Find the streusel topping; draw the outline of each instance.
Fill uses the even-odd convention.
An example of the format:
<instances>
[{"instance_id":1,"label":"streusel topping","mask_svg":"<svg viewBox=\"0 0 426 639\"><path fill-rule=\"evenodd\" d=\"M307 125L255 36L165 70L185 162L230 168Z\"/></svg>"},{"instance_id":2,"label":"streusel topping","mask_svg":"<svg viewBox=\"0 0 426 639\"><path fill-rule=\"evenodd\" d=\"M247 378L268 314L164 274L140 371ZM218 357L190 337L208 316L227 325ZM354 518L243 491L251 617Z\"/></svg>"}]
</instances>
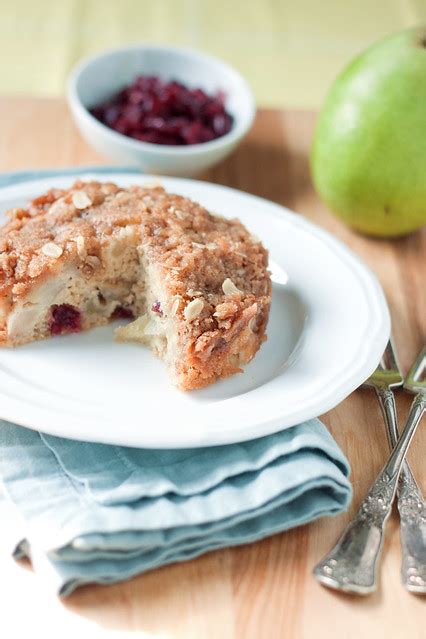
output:
<instances>
[{"instance_id":1,"label":"streusel topping","mask_svg":"<svg viewBox=\"0 0 426 639\"><path fill-rule=\"evenodd\" d=\"M11 221L0 230L0 293L12 293L14 299L26 293L35 281L60 267L62 261L73 259L85 266L88 278L95 269L102 269L101 249L113 233L137 232L141 250L162 268L165 284L172 301L168 312L192 322L193 331L199 334L230 326L232 317L250 307L262 298L269 302L271 283L266 273L267 252L259 241L252 236L238 220L230 220L211 214L203 207L181 196L167 193L160 186L148 188L134 187L123 189L111 183L85 182L78 181L68 190L53 189L32 201L27 209L15 209L10 212Z\"/></svg>"}]
</instances>

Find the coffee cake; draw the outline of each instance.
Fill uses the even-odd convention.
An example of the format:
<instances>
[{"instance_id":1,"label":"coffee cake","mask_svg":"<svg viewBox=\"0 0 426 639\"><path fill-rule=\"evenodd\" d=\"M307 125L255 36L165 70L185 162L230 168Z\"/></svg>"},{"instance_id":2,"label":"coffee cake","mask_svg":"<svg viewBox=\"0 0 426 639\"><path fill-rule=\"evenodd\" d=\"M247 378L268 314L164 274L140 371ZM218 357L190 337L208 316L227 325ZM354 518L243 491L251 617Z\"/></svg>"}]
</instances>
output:
<instances>
[{"instance_id":1,"label":"coffee cake","mask_svg":"<svg viewBox=\"0 0 426 639\"><path fill-rule=\"evenodd\" d=\"M271 296L271 282L267 267L267 251L238 220L230 220L212 214L198 204L180 195L169 194L161 186L121 188L112 183L78 181L69 190L53 189L32 201L27 208L9 210L10 221L0 229L0 346L14 346L55 335L89 329L120 317L134 318L132 322L116 329L117 340L143 342L165 361L175 384L184 391L199 388L242 370L241 365L250 361L264 340Z\"/></svg>"}]
</instances>

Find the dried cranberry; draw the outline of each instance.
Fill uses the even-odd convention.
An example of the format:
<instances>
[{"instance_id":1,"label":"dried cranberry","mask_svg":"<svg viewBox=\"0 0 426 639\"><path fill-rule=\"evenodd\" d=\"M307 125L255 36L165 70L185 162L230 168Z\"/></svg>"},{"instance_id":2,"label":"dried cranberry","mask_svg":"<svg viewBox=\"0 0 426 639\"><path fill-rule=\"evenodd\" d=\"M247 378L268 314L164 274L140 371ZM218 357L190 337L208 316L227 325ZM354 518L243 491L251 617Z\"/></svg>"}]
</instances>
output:
<instances>
[{"instance_id":1,"label":"dried cranberry","mask_svg":"<svg viewBox=\"0 0 426 639\"><path fill-rule=\"evenodd\" d=\"M225 97L222 91L212 97L199 88L189 89L177 81L165 82L155 76L137 76L134 82L104 102L97 105L91 109L92 115L106 125L122 134L144 142L167 145L184 145L204 143L227 134L232 129L233 119L225 108Z\"/></svg>"},{"instance_id":2,"label":"dried cranberry","mask_svg":"<svg viewBox=\"0 0 426 639\"><path fill-rule=\"evenodd\" d=\"M104 112L104 116L106 124L108 124L108 126L113 126L113 125L117 120L120 114L120 110L118 106L116 105L111 105L106 108Z\"/></svg>"},{"instance_id":3,"label":"dried cranberry","mask_svg":"<svg viewBox=\"0 0 426 639\"><path fill-rule=\"evenodd\" d=\"M131 105L124 107L122 114L122 118L126 123L129 128L133 128L138 129L140 125L141 120L143 116L141 107L139 105L135 105L131 104Z\"/></svg>"},{"instance_id":4,"label":"dried cranberry","mask_svg":"<svg viewBox=\"0 0 426 639\"><path fill-rule=\"evenodd\" d=\"M133 319L134 315L131 309L126 308L122 306L117 306L114 310L111 316L111 319Z\"/></svg>"},{"instance_id":5,"label":"dried cranberry","mask_svg":"<svg viewBox=\"0 0 426 639\"><path fill-rule=\"evenodd\" d=\"M182 129L182 135L187 144L195 144L199 141L205 141L205 132L206 134L205 128L199 121L195 121L190 124Z\"/></svg>"},{"instance_id":6,"label":"dried cranberry","mask_svg":"<svg viewBox=\"0 0 426 639\"><path fill-rule=\"evenodd\" d=\"M231 123L228 116L225 114L216 114L213 118L212 124L214 132L219 136L225 135L229 131L231 127Z\"/></svg>"},{"instance_id":7,"label":"dried cranberry","mask_svg":"<svg viewBox=\"0 0 426 639\"><path fill-rule=\"evenodd\" d=\"M161 309L161 304L158 300L154 302L151 307L152 312L154 312L160 315L161 317L163 314L163 313Z\"/></svg>"},{"instance_id":8,"label":"dried cranberry","mask_svg":"<svg viewBox=\"0 0 426 639\"><path fill-rule=\"evenodd\" d=\"M60 305L53 305L50 310L49 328L52 335L59 335L65 333L73 333L81 331L81 314L79 310L73 306L68 304L62 304Z\"/></svg>"}]
</instances>

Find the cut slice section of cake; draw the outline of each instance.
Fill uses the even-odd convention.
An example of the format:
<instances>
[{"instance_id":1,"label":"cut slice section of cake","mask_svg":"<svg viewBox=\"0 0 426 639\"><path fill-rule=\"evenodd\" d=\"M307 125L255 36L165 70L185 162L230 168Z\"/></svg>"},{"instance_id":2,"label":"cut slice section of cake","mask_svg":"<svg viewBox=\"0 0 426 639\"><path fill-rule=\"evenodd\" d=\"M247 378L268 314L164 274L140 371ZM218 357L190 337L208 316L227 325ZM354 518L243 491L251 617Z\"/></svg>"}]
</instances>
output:
<instances>
[{"instance_id":1,"label":"cut slice section of cake","mask_svg":"<svg viewBox=\"0 0 426 639\"><path fill-rule=\"evenodd\" d=\"M117 340L142 342L165 360L175 385L185 390L199 388L236 372L253 357L264 339L271 297L271 282L267 267L267 252L258 240L251 235L240 222L213 215L197 203L178 195L169 194L161 187L141 187L121 188L111 183L77 182L68 190L53 189L32 201L27 209L15 209L9 212L11 220L0 231L0 345L13 346L55 335L84 330L107 323L116 318L135 318L133 322L116 329Z\"/></svg>"}]
</instances>

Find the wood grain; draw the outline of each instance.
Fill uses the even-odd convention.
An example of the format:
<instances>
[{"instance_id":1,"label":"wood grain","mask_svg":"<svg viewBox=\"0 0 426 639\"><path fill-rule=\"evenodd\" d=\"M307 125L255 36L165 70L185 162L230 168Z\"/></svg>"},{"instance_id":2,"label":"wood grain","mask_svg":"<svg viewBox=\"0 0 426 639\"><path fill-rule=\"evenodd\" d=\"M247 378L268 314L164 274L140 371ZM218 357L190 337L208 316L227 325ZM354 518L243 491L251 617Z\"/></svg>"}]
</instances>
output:
<instances>
[{"instance_id":1,"label":"wood grain","mask_svg":"<svg viewBox=\"0 0 426 639\"><path fill-rule=\"evenodd\" d=\"M77 631L86 636L122 636L133 630L146 637L225 638L269 638L304 639L378 637L425 637L426 599L408 594L400 585L398 523L395 515L390 522L384 550L381 589L365 600L337 594L320 587L311 576L312 566L331 546L387 456L384 429L376 400L369 390L359 390L322 418L351 461L354 498L350 513L322 521L243 547L215 552L188 563L162 568L119 585L85 587L63 603L51 596L37 577L5 557L0 558L0 599L10 603L2 609L2 627L13 623L14 636L23 637L42 616L45 636L76 636ZM329 213L316 197L309 178L308 155L315 115L307 112L260 111L253 130L233 156L202 178L253 193L290 207L333 233L354 250L375 272L382 283L391 307L395 334L404 368L408 368L416 354L426 341L426 229L405 239L390 241L373 240L353 233ZM21 98L0 98L0 170L106 163L79 138L63 100L40 100ZM410 462L425 492L424 456L426 448L425 424L417 434L410 455ZM407 414L410 400L401 394L397 401L401 420Z\"/></svg>"}]
</instances>

